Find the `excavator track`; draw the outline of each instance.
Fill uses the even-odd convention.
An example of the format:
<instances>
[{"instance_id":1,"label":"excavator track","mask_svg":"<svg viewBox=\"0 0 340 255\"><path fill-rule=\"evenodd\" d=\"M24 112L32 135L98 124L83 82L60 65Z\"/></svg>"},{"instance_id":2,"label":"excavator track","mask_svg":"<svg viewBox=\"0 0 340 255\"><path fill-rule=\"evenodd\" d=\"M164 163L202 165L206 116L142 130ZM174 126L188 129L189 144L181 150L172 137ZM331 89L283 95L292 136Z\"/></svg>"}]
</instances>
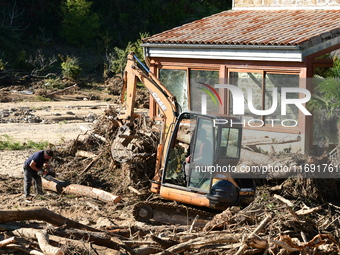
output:
<instances>
[{"instance_id":1,"label":"excavator track","mask_svg":"<svg viewBox=\"0 0 340 255\"><path fill-rule=\"evenodd\" d=\"M150 223L154 223L188 225L192 225L195 220L194 225L200 227L204 227L206 223L210 221L214 215L214 214L205 211L179 204L168 202L159 202L161 201L153 202L141 202L135 205L133 211L133 215L136 220L145 222Z\"/></svg>"}]
</instances>

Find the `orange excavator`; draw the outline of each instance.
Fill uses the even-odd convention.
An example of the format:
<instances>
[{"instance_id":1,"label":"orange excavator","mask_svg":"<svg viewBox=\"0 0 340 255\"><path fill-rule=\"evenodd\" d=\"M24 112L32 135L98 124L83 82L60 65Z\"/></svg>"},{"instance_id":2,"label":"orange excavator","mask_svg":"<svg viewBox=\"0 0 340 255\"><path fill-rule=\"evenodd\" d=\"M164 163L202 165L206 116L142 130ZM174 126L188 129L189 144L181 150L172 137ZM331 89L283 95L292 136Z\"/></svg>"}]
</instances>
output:
<instances>
[{"instance_id":1,"label":"orange excavator","mask_svg":"<svg viewBox=\"0 0 340 255\"><path fill-rule=\"evenodd\" d=\"M151 189L153 193L159 194L161 201L147 201L136 204L134 208L134 216L137 220L179 224L191 224L194 220L199 223L198 217L203 222L218 211L222 211L231 206L238 205L245 206L254 200L255 192L255 187L252 179L243 177L236 171L240 156L241 149L242 127L239 120L231 116L223 115L204 114L196 112L185 112L179 113L179 107L175 98L170 92L157 78L134 54L129 53L124 74L123 96L125 96L126 114L117 117L123 123L118 136L112 144L111 151L113 159L122 162L133 161L134 157L140 157L132 152L136 138L133 133L134 120L139 117L134 113L134 108L137 91L137 82L139 81L147 88L159 107L162 124L160 139L157 150L155 174L151 184Z\"/></svg>"}]
</instances>

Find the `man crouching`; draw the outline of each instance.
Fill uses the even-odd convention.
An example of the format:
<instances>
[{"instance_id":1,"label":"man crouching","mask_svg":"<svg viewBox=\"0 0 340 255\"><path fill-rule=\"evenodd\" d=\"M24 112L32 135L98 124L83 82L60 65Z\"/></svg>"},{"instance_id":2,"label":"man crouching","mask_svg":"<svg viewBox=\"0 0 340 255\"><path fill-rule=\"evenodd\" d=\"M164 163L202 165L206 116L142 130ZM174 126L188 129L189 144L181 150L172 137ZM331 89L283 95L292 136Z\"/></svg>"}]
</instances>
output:
<instances>
[{"instance_id":1,"label":"man crouching","mask_svg":"<svg viewBox=\"0 0 340 255\"><path fill-rule=\"evenodd\" d=\"M32 154L24 163L23 170L24 168L24 190L26 201L31 201L32 197L30 194L30 191L32 183L32 179L34 180L36 191L38 195L42 195L43 194L42 187L42 182L41 177L44 173L44 172L43 168L48 169L49 169L48 161L53 157L53 151L51 150L42 150Z\"/></svg>"}]
</instances>

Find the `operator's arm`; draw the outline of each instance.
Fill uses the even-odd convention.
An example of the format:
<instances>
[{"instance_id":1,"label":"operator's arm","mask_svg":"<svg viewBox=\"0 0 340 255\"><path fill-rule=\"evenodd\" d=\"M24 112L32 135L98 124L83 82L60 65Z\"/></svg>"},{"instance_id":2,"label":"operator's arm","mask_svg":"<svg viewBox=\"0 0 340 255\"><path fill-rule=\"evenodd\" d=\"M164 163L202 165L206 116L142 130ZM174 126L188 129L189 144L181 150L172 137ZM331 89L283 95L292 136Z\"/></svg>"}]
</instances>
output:
<instances>
[{"instance_id":1,"label":"operator's arm","mask_svg":"<svg viewBox=\"0 0 340 255\"><path fill-rule=\"evenodd\" d=\"M32 160L29 166L30 168L38 172L41 170L36 166L36 162L33 160Z\"/></svg>"}]
</instances>

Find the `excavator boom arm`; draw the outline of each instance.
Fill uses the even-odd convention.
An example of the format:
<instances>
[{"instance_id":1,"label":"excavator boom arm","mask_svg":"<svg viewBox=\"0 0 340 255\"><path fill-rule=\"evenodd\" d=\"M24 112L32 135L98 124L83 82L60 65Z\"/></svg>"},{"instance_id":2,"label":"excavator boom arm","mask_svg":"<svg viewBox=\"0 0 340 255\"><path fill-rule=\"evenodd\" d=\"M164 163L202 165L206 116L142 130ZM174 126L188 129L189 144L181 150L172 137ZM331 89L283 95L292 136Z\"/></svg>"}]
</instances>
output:
<instances>
[{"instance_id":1,"label":"excavator boom arm","mask_svg":"<svg viewBox=\"0 0 340 255\"><path fill-rule=\"evenodd\" d=\"M128 125L132 126L135 117L134 108L137 91L137 84L138 80L149 90L150 94L154 99L158 105L161 112L160 116L163 122L161 133L160 142L157 149L157 160L154 180L157 184L153 192L158 192L159 188L160 176L159 170L164 166L164 148L168 148L167 147L171 137L171 133L173 129L173 125L177 118L178 114L178 110L176 98L171 93L143 63L132 53L130 53L127 59L128 59L124 74L124 89L126 92L126 114L119 117L120 119L124 119L129 121Z\"/></svg>"}]
</instances>

